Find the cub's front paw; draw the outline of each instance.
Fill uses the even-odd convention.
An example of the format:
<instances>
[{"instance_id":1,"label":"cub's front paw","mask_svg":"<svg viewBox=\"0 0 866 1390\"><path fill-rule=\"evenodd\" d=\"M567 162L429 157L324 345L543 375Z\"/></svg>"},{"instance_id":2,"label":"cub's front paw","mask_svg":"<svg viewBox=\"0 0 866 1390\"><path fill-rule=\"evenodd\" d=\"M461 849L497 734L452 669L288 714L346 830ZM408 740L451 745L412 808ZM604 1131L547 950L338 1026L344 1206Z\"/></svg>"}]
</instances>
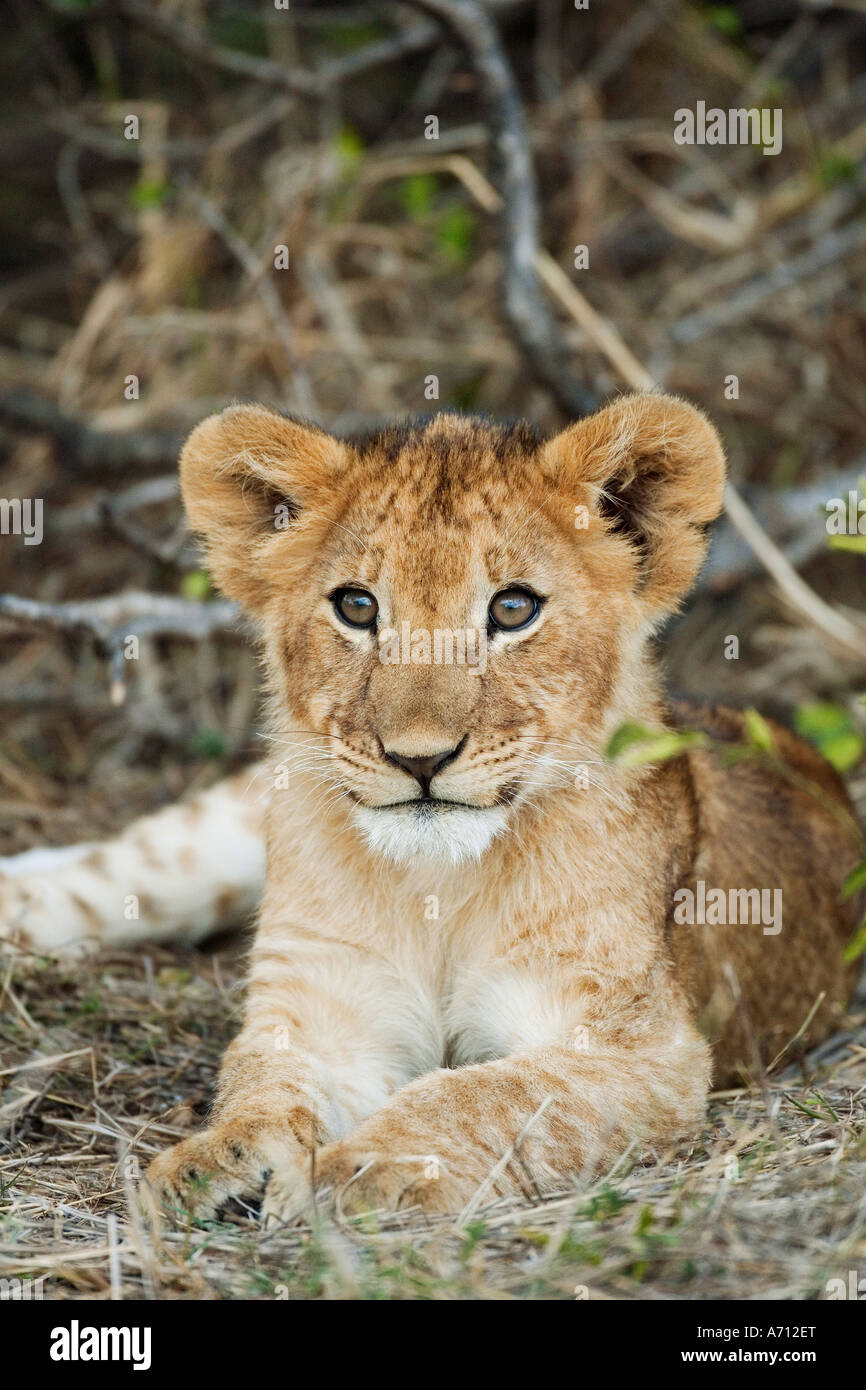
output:
<instances>
[{"instance_id":1,"label":"cub's front paw","mask_svg":"<svg viewBox=\"0 0 866 1390\"><path fill-rule=\"evenodd\" d=\"M289 1224L297 1219L312 1220L317 1211L337 1211L348 1216L371 1212L389 1213L414 1207L430 1214L458 1213L476 1190L477 1182L449 1167L447 1160L434 1153L391 1153L372 1150L349 1139L327 1145L292 1173L275 1172L268 1183L262 1208L262 1217L266 1224Z\"/></svg>"},{"instance_id":2,"label":"cub's front paw","mask_svg":"<svg viewBox=\"0 0 866 1390\"><path fill-rule=\"evenodd\" d=\"M202 1219L211 1219L233 1198L258 1201L271 1174L276 1170L288 1172L302 1165L306 1152L290 1132L278 1132L259 1121L229 1121L205 1130L182 1141L153 1160L145 1175L146 1184L162 1207L174 1214L186 1213Z\"/></svg>"}]
</instances>

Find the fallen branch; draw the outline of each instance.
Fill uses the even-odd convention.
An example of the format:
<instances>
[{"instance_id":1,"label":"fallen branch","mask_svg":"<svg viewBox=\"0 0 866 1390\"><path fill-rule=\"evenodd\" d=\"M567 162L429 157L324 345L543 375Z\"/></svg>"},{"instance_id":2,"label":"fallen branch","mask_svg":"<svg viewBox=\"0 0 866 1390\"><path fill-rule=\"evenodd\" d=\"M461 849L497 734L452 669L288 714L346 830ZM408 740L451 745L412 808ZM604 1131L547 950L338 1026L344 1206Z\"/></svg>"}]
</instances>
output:
<instances>
[{"instance_id":1,"label":"fallen branch","mask_svg":"<svg viewBox=\"0 0 866 1390\"><path fill-rule=\"evenodd\" d=\"M126 691L126 666L125 645L130 637L141 638L172 636L200 642L218 633L233 632L240 612L235 604L225 599L203 603L167 595L130 591L102 598L58 603L46 603L10 595L0 595L0 617L66 632L87 632L107 654L110 662L110 692L113 705L123 703Z\"/></svg>"},{"instance_id":2,"label":"fallen branch","mask_svg":"<svg viewBox=\"0 0 866 1390\"><path fill-rule=\"evenodd\" d=\"M748 317L769 301L775 306L781 294L805 280L810 280L822 269L838 263L853 252L861 252L866 238L866 221L860 219L846 225L843 229L828 232L801 254L776 264L767 272L756 275L743 286L716 303L683 317L672 329L671 334L674 341L682 345L688 345Z\"/></svg>"},{"instance_id":3,"label":"fallen branch","mask_svg":"<svg viewBox=\"0 0 866 1390\"><path fill-rule=\"evenodd\" d=\"M0 617L35 623L63 631L85 629L106 646L129 635L150 636L172 635L200 641L216 632L232 630L239 615L239 607L229 600L220 600L204 603L168 595L138 591L128 591L106 597L57 603L40 602L12 595L0 595Z\"/></svg>"},{"instance_id":4,"label":"fallen branch","mask_svg":"<svg viewBox=\"0 0 866 1390\"><path fill-rule=\"evenodd\" d=\"M74 148L81 147L92 150L106 158L126 162L147 164L150 160L182 161L208 158L234 153L247 142L260 137L292 111L296 101L292 96L280 94L254 113L223 129L218 134L187 139L157 139L152 142L127 140L86 124L73 111L63 110L46 113L43 119L46 125L67 137Z\"/></svg>"}]
</instances>

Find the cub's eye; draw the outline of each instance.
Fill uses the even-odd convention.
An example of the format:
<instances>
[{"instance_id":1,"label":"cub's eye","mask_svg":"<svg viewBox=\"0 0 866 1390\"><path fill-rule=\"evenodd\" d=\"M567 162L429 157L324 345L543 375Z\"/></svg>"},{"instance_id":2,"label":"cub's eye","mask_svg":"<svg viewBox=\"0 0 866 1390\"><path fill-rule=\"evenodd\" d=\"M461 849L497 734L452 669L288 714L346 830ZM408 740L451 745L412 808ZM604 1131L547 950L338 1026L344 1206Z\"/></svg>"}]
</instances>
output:
<instances>
[{"instance_id":1,"label":"cub's eye","mask_svg":"<svg viewBox=\"0 0 866 1390\"><path fill-rule=\"evenodd\" d=\"M337 614L347 625L357 628L372 628L375 624L378 612L378 603L373 595L361 589L351 588L342 588L332 595L332 603Z\"/></svg>"},{"instance_id":2,"label":"cub's eye","mask_svg":"<svg viewBox=\"0 0 866 1390\"><path fill-rule=\"evenodd\" d=\"M525 589L514 587L503 590L492 598L488 612L490 623L497 629L505 631L514 631L525 627L534 621L540 610L541 604L536 595Z\"/></svg>"}]
</instances>

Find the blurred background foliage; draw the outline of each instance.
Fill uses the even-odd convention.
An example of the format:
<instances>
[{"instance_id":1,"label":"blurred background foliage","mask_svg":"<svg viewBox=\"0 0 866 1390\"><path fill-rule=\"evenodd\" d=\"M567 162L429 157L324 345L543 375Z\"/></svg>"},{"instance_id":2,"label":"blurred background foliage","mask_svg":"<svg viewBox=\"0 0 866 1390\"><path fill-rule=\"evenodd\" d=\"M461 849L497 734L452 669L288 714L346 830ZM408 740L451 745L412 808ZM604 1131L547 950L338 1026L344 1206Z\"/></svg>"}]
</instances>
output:
<instances>
[{"instance_id":1,"label":"blurred background foliage","mask_svg":"<svg viewBox=\"0 0 866 1390\"><path fill-rule=\"evenodd\" d=\"M476 70L462 45L414 5L227 0L12 0L0 58L0 438L4 495L44 498L46 539L37 547L1 538L0 591L52 603L142 590L208 605L216 600L182 522L174 477L176 449L188 428L232 399L259 399L349 432L397 415L445 407L527 416L544 429L562 425L563 413L526 363L501 310L501 229L482 192L491 171L491 131ZM826 500L846 494L866 471L866 213L866 6L754 0L728 5L608 0L577 11L570 0L489 0L521 93L536 168L541 244L659 382L703 406L723 431L733 475L807 582L845 612L864 608L866 566L860 536L827 538ZM86 634L0 618L0 826L5 850L106 829L256 751L257 675L249 649L224 625L205 639L145 636L123 706L111 705L105 652ZM665 636L671 683L679 690L780 711L844 771L864 806L864 663L837 648L789 608L753 556L723 527L701 589ZM784 146L775 158L752 146L676 146L674 111L697 104L781 108ZM594 339L560 307L554 307L574 379L601 400L625 384ZM589 268L574 269L575 247L588 247ZM288 270L273 266L278 247L288 248ZM724 655L730 634L740 643L737 660ZM424 138L434 115L439 139Z\"/></svg>"}]
</instances>

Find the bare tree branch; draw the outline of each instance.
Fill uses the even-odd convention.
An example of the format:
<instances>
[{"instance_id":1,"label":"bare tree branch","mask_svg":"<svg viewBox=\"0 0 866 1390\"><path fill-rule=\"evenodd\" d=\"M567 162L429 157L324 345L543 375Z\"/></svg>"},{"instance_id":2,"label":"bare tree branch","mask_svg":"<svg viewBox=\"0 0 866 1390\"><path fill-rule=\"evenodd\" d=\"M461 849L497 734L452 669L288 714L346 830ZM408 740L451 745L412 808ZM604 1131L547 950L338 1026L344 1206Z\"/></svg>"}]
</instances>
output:
<instances>
[{"instance_id":1,"label":"bare tree branch","mask_svg":"<svg viewBox=\"0 0 866 1390\"><path fill-rule=\"evenodd\" d=\"M866 465L864 460L859 466L842 472L824 473L810 483L793 488L753 487L745 492L744 499L762 528L795 567L799 568L827 549L826 504L830 498L847 496L849 491L859 492L859 479ZM724 516L712 530L708 556L699 576L696 588L698 592L730 588L762 570L762 562L729 518Z\"/></svg>"},{"instance_id":2,"label":"bare tree branch","mask_svg":"<svg viewBox=\"0 0 866 1390\"><path fill-rule=\"evenodd\" d=\"M215 633L233 630L239 615L239 607L229 600L217 600L205 603L162 594L137 591L127 591L101 598L55 603L46 603L10 595L0 595L0 617L46 626L61 631L86 630L103 645L110 646L130 634L138 636L160 636L173 635L192 640L201 640Z\"/></svg>"},{"instance_id":3,"label":"bare tree branch","mask_svg":"<svg viewBox=\"0 0 866 1390\"><path fill-rule=\"evenodd\" d=\"M412 0L415 5L435 15L454 31L467 49L482 85L493 133L492 151L496 167L495 180L502 198L501 232L504 261L502 283L504 313L517 341L535 375L546 385L564 411L572 416L582 416L598 405L597 394L579 385L567 367L567 354L556 324L540 287L537 263L539 240L535 177L520 94L493 22L477 0Z\"/></svg>"},{"instance_id":4,"label":"bare tree branch","mask_svg":"<svg viewBox=\"0 0 866 1390\"><path fill-rule=\"evenodd\" d=\"M168 595L130 591L102 598L61 603L45 603L10 595L0 595L0 617L64 632L87 632L108 654L111 668L110 683L112 703L119 704L124 701L126 665L124 647L129 637L137 638L174 636L194 641L204 640L218 633L230 633L235 630L239 614L238 606L227 600L201 603Z\"/></svg>"}]
</instances>

